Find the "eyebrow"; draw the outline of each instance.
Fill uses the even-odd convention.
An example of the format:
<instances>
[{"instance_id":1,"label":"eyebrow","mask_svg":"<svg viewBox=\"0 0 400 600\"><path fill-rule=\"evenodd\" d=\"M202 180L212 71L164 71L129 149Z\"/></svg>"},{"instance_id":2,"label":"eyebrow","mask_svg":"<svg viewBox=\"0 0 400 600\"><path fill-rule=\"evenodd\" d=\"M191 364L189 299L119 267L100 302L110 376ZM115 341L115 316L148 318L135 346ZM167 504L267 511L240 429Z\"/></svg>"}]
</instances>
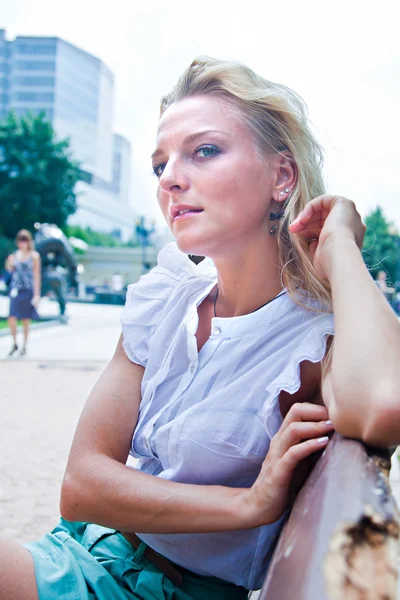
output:
<instances>
[{"instance_id":1,"label":"eyebrow","mask_svg":"<svg viewBox=\"0 0 400 600\"><path fill-rule=\"evenodd\" d=\"M207 130L203 130L189 135L184 139L183 144L187 145L191 143L200 137L211 133L221 134L225 136L230 135L225 132L221 130L217 130L209 129ZM152 160L158 156L163 154L163 151L159 148L157 148L153 153L151 156Z\"/></svg>"}]
</instances>

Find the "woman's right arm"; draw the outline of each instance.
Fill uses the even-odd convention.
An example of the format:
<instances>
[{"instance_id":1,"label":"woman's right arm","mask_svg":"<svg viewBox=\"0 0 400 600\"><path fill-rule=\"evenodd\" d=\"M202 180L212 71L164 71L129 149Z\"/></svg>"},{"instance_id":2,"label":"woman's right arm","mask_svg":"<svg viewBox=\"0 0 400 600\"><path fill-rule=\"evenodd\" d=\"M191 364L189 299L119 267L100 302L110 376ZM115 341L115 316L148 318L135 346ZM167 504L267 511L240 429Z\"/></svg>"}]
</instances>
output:
<instances>
[{"instance_id":1,"label":"woman's right arm","mask_svg":"<svg viewBox=\"0 0 400 600\"><path fill-rule=\"evenodd\" d=\"M127 359L120 339L114 356L91 393L82 413L73 442L62 487L60 508L62 516L67 520L91 522L123 531L155 533L188 533L225 531L249 528L273 522L286 510L285 494L297 463L321 447L315 439L304 441L308 437L318 437L332 429L321 423L303 423L305 417L312 421L321 421L328 417L325 407L309 405L295 405L289 412L280 431L275 437L256 484L248 489L178 483L140 472L125 465L129 452L132 436L136 426L141 396L141 385L144 369ZM271 495L271 488L279 488Z\"/></svg>"},{"instance_id":2,"label":"woman's right arm","mask_svg":"<svg viewBox=\"0 0 400 600\"><path fill-rule=\"evenodd\" d=\"M218 531L231 530L248 526L241 509L243 501L243 490L219 486L206 486L176 483L137 471L125 465L136 425L141 397L141 385L144 369L130 361L126 356L120 340L112 359L92 391L83 410L72 445L62 487L60 504L61 514L66 520L91 522L124 531L169 533Z\"/></svg>"},{"instance_id":3,"label":"woman's right arm","mask_svg":"<svg viewBox=\"0 0 400 600\"><path fill-rule=\"evenodd\" d=\"M13 253L6 258L5 265L5 269L10 272L13 270L14 266L14 258Z\"/></svg>"}]
</instances>

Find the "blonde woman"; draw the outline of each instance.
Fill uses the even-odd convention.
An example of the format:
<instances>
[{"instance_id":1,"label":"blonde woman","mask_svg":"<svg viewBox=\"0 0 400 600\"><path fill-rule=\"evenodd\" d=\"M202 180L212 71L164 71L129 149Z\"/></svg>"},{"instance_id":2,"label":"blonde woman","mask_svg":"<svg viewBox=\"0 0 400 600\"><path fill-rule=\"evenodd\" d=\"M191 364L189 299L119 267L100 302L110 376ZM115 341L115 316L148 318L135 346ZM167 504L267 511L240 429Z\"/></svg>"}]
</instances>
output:
<instances>
[{"instance_id":1,"label":"blonde woman","mask_svg":"<svg viewBox=\"0 0 400 600\"><path fill-rule=\"evenodd\" d=\"M19 356L24 356L26 353L31 319L38 319L37 307L40 301L41 289L41 276L40 255L34 250L32 234L27 230L23 229L17 233L16 239L17 251L7 257L5 266L7 271L11 273L10 292L10 309L8 321L13 339L13 345L8 355L11 356L18 351L17 338L17 320L21 320L23 324L24 343Z\"/></svg>"},{"instance_id":2,"label":"blonde woman","mask_svg":"<svg viewBox=\"0 0 400 600\"><path fill-rule=\"evenodd\" d=\"M163 98L152 167L158 180L158 203L176 240L160 253L158 266L129 289L122 325L122 336L112 360L89 397L74 438L61 493L61 520L51 534L24 547L5 540L0 548L0 595L3 600L92 599L242 599L263 583L273 548L306 460L325 447L332 430L384 447L400 442L400 410L398 401L400 350L400 325L364 265L360 251L365 229L353 202L325 193L321 173L321 151L309 129L302 100L288 88L265 80L243 65L200 57L186 70L170 94ZM137 459L136 469L125 466L129 453ZM187 255L208 257L196 266Z\"/></svg>"}]
</instances>

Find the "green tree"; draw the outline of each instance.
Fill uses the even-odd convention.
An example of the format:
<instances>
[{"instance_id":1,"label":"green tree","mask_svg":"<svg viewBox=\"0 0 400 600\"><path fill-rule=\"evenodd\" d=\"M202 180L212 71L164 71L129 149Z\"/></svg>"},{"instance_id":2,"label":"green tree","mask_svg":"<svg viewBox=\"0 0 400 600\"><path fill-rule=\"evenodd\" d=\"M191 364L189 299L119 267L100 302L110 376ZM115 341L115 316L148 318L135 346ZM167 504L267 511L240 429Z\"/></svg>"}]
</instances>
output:
<instances>
[{"instance_id":1,"label":"green tree","mask_svg":"<svg viewBox=\"0 0 400 600\"><path fill-rule=\"evenodd\" d=\"M47 121L43 113L37 116L29 114L20 118L11 112L0 124L0 234L11 240L20 228L32 230L35 222L50 222L64 228L69 216L76 211L76 199L74 188L80 177L79 164L72 159L68 140L57 141L51 123Z\"/></svg>"},{"instance_id":2,"label":"green tree","mask_svg":"<svg viewBox=\"0 0 400 600\"><path fill-rule=\"evenodd\" d=\"M364 260L370 271L372 276L376 279L377 273L381 270L387 271L388 278L394 285L399 272L398 267L400 242L398 234L392 223L387 220L381 207L377 206L374 210L369 213L364 220L367 227L362 251Z\"/></svg>"},{"instance_id":3,"label":"green tree","mask_svg":"<svg viewBox=\"0 0 400 600\"><path fill-rule=\"evenodd\" d=\"M4 263L4 262L7 256L12 253L14 249L14 242L4 236L0 235L0 275L3 269Z\"/></svg>"}]
</instances>

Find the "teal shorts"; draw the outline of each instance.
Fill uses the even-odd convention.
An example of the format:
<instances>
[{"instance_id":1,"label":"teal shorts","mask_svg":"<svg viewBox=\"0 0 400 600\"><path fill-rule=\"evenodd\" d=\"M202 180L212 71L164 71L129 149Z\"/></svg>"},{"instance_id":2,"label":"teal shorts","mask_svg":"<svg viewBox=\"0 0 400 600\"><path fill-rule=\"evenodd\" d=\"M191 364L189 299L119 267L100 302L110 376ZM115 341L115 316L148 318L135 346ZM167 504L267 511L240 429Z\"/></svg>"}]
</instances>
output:
<instances>
[{"instance_id":1,"label":"teal shorts","mask_svg":"<svg viewBox=\"0 0 400 600\"><path fill-rule=\"evenodd\" d=\"M55 529L38 541L24 544L33 556L39 600L214 600L244 600L248 598L248 590L214 577L205 577L179 567L183 575L183 581L180 586L174 585L170 579L143 555L147 546L144 542L136 549L116 530L92 524L68 521L61 519Z\"/></svg>"}]
</instances>

